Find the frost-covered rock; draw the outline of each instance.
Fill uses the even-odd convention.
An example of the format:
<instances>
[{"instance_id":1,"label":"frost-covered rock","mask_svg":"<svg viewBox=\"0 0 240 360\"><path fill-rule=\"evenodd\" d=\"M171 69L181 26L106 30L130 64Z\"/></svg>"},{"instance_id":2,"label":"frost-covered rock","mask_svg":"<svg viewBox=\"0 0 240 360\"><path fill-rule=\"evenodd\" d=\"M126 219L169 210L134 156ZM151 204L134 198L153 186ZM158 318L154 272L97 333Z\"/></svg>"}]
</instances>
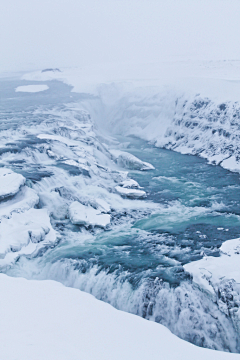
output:
<instances>
[{"instance_id":1,"label":"frost-covered rock","mask_svg":"<svg viewBox=\"0 0 240 360\"><path fill-rule=\"evenodd\" d=\"M90 206L86 206L76 201L70 205L69 209L69 213L70 219L73 224L89 226L93 226L106 227L110 222L110 215L108 214L102 214L101 211L97 210Z\"/></svg>"},{"instance_id":2,"label":"frost-covered rock","mask_svg":"<svg viewBox=\"0 0 240 360\"><path fill-rule=\"evenodd\" d=\"M146 196L146 192L142 190L129 188L124 187L120 186L116 186L115 189L120 195L125 196L131 198L142 198Z\"/></svg>"},{"instance_id":3,"label":"frost-covered rock","mask_svg":"<svg viewBox=\"0 0 240 360\"><path fill-rule=\"evenodd\" d=\"M11 218L7 219L3 218L0 227L0 257L2 260L9 251L17 252L30 243L36 244L43 241L44 244L54 244L56 240L56 233L53 229L51 225L49 216L46 209L31 209L27 211L22 213L13 213ZM1 266L1 260L0 263Z\"/></svg>"},{"instance_id":4,"label":"frost-covered rock","mask_svg":"<svg viewBox=\"0 0 240 360\"><path fill-rule=\"evenodd\" d=\"M191 274L193 278L193 282L199 286L199 288L208 293L218 305L219 309L228 316L231 317L240 334L240 239L239 239L230 240L223 243L220 249L221 253L220 257L205 256L203 259L184 265L185 270Z\"/></svg>"},{"instance_id":5,"label":"frost-covered rock","mask_svg":"<svg viewBox=\"0 0 240 360\"><path fill-rule=\"evenodd\" d=\"M148 170L152 170L155 168L150 163L144 162L139 159L135 156L127 152L122 151L118 150L109 150L117 164L123 167L133 170L139 170L143 171Z\"/></svg>"},{"instance_id":6,"label":"frost-covered rock","mask_svg":"<svg viewBox=\"0 0 240 360\"><path fill-rule=\"evenodd\" d=\"M146 196L146 192L142 190L140 190L140 187L136 180L131 179L127 179L123 181L119 184L119 185L115 187L115 189L118 193L124 197L135 198L142 198Z\"/></svg>"},{"instance_id":7,"label":"frost-covered rock","mask_svg":"<svg viewBox=\"0 0 240 360\"><path fill-rule=\"evenodd\" d=\"M13 212L18 212L18 213L26 211L33 207L39 202L39 198L36 192L32 189L26 186L25 186L20 189L20 190L14 197L9 200L5 202L0 203L0 219L3 217L10 217Z\"/></svg>"},{"instance_id":8,"label":"frost-covered rock","mask_svg":"<svg viewBox=\"0 0 240 360\"><path fill-rule=\"evenodd\" d=\"M25 184L25 178L20 174L18 174L9 169L5 168L0 168L0 199L15 195L19 190L21 186Z\"/></svg>"},{"instance_id":9,"label":"frost-covered rock","mask_svg":"<svg viewBox=\"0 0 240 360\"><path fill-rule=\"evenodd\" d=\"M128 188L135 189L133 188L139 189L140 187L138 183L136 183L138 182L132 179L127 179L120 183L120 187L121 186L124 188Z\"/></svg>"}]
</instances>

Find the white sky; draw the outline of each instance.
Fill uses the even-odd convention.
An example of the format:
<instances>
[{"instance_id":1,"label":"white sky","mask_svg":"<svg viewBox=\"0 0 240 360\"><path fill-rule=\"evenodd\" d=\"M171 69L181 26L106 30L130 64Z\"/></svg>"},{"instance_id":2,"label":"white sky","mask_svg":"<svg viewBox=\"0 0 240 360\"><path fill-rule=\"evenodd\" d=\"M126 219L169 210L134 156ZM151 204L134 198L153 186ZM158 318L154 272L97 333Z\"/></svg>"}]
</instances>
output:
<instances>
[{"instance_id":1,"label":"white sky","mask_svg":"<svg viewBox=\"0 0 240 360\"><path fill-rule=\"evenodd\" d=\"M240 59L240 0L110 0L0 0L0 72L10 70L29 70L48 67L80 66L90 64L113 62L130 62L137 63L156 62L167 59L175 60L182 59Z\"/></svg>"}]
</instances>

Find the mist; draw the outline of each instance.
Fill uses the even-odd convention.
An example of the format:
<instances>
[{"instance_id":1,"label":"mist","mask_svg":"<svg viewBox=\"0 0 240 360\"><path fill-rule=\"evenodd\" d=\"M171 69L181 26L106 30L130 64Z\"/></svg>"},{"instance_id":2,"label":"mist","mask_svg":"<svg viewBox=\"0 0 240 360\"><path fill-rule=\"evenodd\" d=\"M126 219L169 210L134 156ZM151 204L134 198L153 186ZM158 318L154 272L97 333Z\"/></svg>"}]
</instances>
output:
<instances>
[{"instance_id":1,"label":"mist","mask_svg":"<svg viewBox=\"0 0 240 360\"><path fill-rule=\"evenodd\" d=\"M47 67L78 67L103 63L141 63L182 60L231 60L240 58L239 38L240 34L239 16L240 12L240 2L236 0L201 1L197 0L168 1L156 0L105 0L101 1L91 0L7 0L0 0L0 72L39 69Z\"/></svg>"}]
</instances>

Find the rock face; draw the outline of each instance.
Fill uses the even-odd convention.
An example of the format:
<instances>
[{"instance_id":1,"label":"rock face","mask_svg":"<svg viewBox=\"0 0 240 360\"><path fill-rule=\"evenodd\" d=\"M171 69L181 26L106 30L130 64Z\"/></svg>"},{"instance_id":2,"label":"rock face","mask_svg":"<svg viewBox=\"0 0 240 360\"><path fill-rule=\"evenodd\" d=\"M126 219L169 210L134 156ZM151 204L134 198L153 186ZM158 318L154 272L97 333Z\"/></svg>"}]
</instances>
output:
<instances>
[{"instance_id":1,"label":"rock face","mask_svg":"<svg viewBox=\"0 0 240 360\"><path fill-rule=\"evenodd\" d=\"M204 291L209 294L217 304L220 310L227 316L231 317L237 331L240 332L240 238L227 241L221 246L221 257L215 257L205 256L203 259L184 265L185 270L191 274L195 283Z\"/></svg>"},{"instance_id":2,"label":"rock face","mask_svg":"<svg viewBox=\"0 0 240 360\"><path fill-rule=\"evenodd\" d=\"M71 204L69 208L69 213L70 219L72 223L77 225L92 226L106 227L110 222L110 215L108 214L102 214L100 210L96 210L90 206L86 206L76 201Z\"/></svg>"}]
</instances>

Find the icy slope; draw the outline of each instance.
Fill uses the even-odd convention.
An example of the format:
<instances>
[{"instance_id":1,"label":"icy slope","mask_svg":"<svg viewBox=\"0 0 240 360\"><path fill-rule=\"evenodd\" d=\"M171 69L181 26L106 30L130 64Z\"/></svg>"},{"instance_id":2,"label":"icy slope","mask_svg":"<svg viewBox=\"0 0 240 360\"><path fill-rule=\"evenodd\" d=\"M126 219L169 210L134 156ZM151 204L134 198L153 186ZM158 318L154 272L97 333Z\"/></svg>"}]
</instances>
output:
<instances>
[{"instance_id":1,"label":"icy slope","mask_svg":"<svg viewBox=\"0 0 240 360\"><path fill-rule=\"evenodd\" d=\"M202 359L220 360L229 359L238 359L240 355L218 352L197 347L178 338L163 326L115 309L106 303L97 300L90 295L75 289L67 288L53 281L30 281L20 278L12 278L0 273L0 315L1 319L0 326L1 357L6 360L46 360L66 360L70 358L74 360L120 360L124 359L139 360L148 358L155 359L183 360Z\"/></svg>"}]
</instances>

